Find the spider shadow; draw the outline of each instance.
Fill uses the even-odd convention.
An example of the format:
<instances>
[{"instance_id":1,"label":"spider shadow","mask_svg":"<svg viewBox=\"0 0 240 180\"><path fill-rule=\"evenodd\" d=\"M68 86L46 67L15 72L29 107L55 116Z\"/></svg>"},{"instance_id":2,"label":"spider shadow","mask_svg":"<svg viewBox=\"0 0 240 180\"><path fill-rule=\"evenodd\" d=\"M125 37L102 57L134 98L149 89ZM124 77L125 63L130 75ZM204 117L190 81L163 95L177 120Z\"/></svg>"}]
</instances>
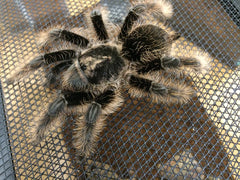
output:
<instances>
[{"instance_id":1,"label":"spider shadow","mask_svg":"<svg viewBox=\"0 0 240 180\"><path fill-rule=\"evenodd\" d=\"M114 177L128 178L135 177L148 179L154 177L159 180L164 174L170 172L161 172L158 166L163 166L171 159L187 150L190 151L193 156L198 162L205 176L221 177L225 179L234 179L231 174L228 164L228 160L226 151L218 135L217 128L209 118L201 103L197 97L193 98L191 102L182 106L172 106L152 104L148 99L139 100L131 98L126 95L125 97L126 101L120 110L109 116L107 120L107 126L101 135L96 154L92 158L92 165L86 166L87 161L78 157L71 142L72 138L72 132L74 125L73 121L65 123L63 130L65 141L70 157L72 164L76 170L76 176L80 179L85 179L87 175L86 171L93 172L94 168L104 169L106 164L110 166L112 171L116 174ZM108 169L98 177L108 177L109 168ZM95 165L101 163L101 167ZM169 167L170 169L175 167Z\"/></svg>"}]
</instances>

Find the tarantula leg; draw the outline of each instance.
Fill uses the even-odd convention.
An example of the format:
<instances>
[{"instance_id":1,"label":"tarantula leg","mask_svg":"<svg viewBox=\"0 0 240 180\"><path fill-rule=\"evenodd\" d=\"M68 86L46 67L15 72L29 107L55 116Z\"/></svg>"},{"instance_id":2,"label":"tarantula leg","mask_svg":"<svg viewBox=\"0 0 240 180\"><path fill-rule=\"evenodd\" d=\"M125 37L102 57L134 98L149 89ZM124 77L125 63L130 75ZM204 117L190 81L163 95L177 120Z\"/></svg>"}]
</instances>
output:
<instances>
[{"instance_id":1,"label":"tarantula leg","mask_svg":"<svg viewBox=\"0 0 240 180\"><path fill-rule=\"evenodd\" d=\"M188 71L192 72L192 71L204 73L208 70L210 65L209 64L207 58L209 57L205 54L195 54L191 56L193 57L164 57L164 61L163 67L168 68L172 63L171 64L171 59L175 59L176 63L177 61L179 62L175 64L175 67L173 65L172 68L178 68L176 69L182 70L187 72Z\"/></svg>"},{"instance_id":2,"label":"tarantula leg","mask_svg":"<svg viewBox=\"0 0 240 180\"><path fill-rule=\"evenodd\" d=\"M91 14L91 20L94 27L94 28L99 40L103 41L109 39L106 28L105 27L102 17L101 12L97 10L93 10Z\"/></svg>"},{"instance_id":3,"label":"tarantula leg","mask_svg":"<svg viewBox=\"0 0 240 180\"><path fill-rule=\"evenodd\" d=\"M145 10L145 6L142 4L138 5L137 5L131 9L125 19L123 24L119 35L118 34L118 39L122 41L124 41L132 27L134 23L135 22L139 19L140 15L139 14L143 13Z\"/></svg>"},{"instance_id":4,"label":"tarantula leg","mask_svg":"<svg viewBox=\"0 0 240 180\"><path fill-rule=\"evenodd\" d=\"M56 119L63 110L66 107L67 103L63 96L62 96L58 98L48 106L48 111L44 113L43 117L35 121L37 123L33 126L32 133L32 140L33 144L37 144L38 143L45 137L46 133L47 133L51 130L52 126L56 126L56 123L54 123Z\"/></svg>"},{"instance_id":5,"label":"tarantula leg","mask_svg":"<svg viewBox=\"0 0 240 180\"><path fill-rule=\"evenodd\" d=\"M43 112L43 114L40 119L35 120L36 124L33 126L32 131L32 142L35 144L39 143L45 136L45 134L49 132L51 130L52 126L56 126L55 120L59 117L60 117L60 113L64 111L66 107L70 108L74 106L78 107L91 102L93 100L94 96L89 92L79 92L65 91L61 93L59 97L52 102L48 107L48 108L47 112Z\"/></svg>"},{"instance_id":6,"label":"tarantula leg","mask_svg":"<svg viewBox=\"0 0 240 180\"><path fill-rule=\"evenodd\" d=\"M154 1L150 0L145 0L143 4L139 4L133 7L129 12L125 19L119 35L118 38L122 41L124 41L127 36L133 25L139 18L144 12L149 11L153 17L154 17L160 21L164 22L171 17L173 13L173 9L171 3L167 1L163 0Z\"/></svg>"},{"instance_id":7,"label":"tarantula leg","mask_svg":"<svg viewBox=\"0 0 240 180\"><path fill-rule=\"evenodd\" d=\"M41 43L42 49L43 49L53 42L60 40L63 40L69 42L78 46L82 48L86 48L89 43L89 40L86 38L82 36L67 30L61 29L54 29L50 31L46 39L46 40Z\"/></svg>"},{"instance_id":8,"label":"tarantula leg","mask_svg":"<svg viewBox=\"0 0 240 180\"><path fill-rule=\"evenodd\" d=\"M174 33L174 34L170 36L170 39L172 42L178 40L181 36L181 34L179 33Z\"/></svg>"},{"instance_id":9,"label":"tarantula leg","mask_svg":"<svg viewBox=\"0 0 240 180\"><path fill-rule=\"evenodd\" d=\"M90 104L87 111L85 116L80 116L77 120L77 128L75 129L76 133L74 137L75 141L74 140L74 145L80 154L81 155L88 157L95 151L99 137L99 136L103 129L105 125L105 121L106 117L109 113L113 113L116 109L116 108L120 106L123 100L119 98L117 93L115 91L111 90L107 90L95 97L94 101Z\"/></svg>"},{"instance_id":10,"label":"tarantula leg","mask_svg":"<svg viewBox=\"0 0 240 180\"><path fill-rule=\"evenodd\" d=\"M148 62L145 62L137 71L138 73L143 74L155 71L163 70L167 68L178 68L180 65L180 59L176 58L168 57L164 57L162 58L158 58Z\"/></svg>"},{"instance_id":11,"label":"tarantula leg","mask_svg":"<svg viewBox=\"0 0 240 180\"><path fill-rule=\"evenodd\" d=\"M173 12L173 8L171 3L169 1L163 0L159 0L155 1L151 0L145 0L146 7L149 12L150 12L153 17L160 21L165 23L168 19L172 17Z\"/></svg>"},{"instance_id":12,"label":"tarantula leg","mask_svg":"<svg viewBox=\"0 0 240 180\"><path fill-rule=\"evenodd\" d=\"M76 52L74 50L70 50L70 49L68 50L62 50L45 54L41 56L39 56L35 58L26 65L27 67L28 65L29 69L33 69L34 70L40 67L44 64L48 65L54 63L65 60L71 60L75 58L76 58Z\"/></svg>"},{"instance_id":13,"label":"tarantula leg","mask_svg":"<svg viewBox=\"0 0 240 180\"><path fill-rule=\"evenodd\" d=\"M78 92L68 91L63 91L64 97L67 103L68 108L69 107L72 107L80 105L82 105L92 102L94 99L94 94L90 92L76 91Z\"/></svg>"},{"instance_id":14,"label":"tarantula leg","mask_svg":"<svg viewBox=\"0 0 240 180\"><path fill-rule=\"evenodd\" d=\"M72 65L73 63L72 59L76 58L76 52L73 50L61 50L63 51L59 51L51 53L45 54L44 57L45 64L51 64L57 62L57 63L55 66L51 67L49 71L48 70L45 76L47 80L44 85L47 86L53 85L56 81L57 78L60 73L64 71Z\"/></svg>"},{"instance_id":15,"label":"tarantula leg","mask_svg":"<svg viewBox=\"0 0 240 180\"><path fill-rule=\"evenodd\" d=\"M42 57L44 61L44 63L48 65L53 63L65 60L71 60L75 58L76 58L76 51L72 50L60 50L62 51L58 51L50 53L44 54Z\"/></svg>"},{"instance_id":16,"label":"tarantula leg","mask_svg":"<svg viewBox=\"0 0 240 180\"><path fill-rule=\"evenodd\" d=\"M36 70L42 66L45 65L49 65L49 64L58 62L66 60L71 60L75 58L76 58L76 52L73 50L60 50L62 51L58 51L50 53L49 53L39 56L36 57L28 63L22 67L17 70L8 80L8 83L12 83L16 80L20 79L24 77L29 73Z\"/></svg>"},{"instance_id":17,"label":"tarantula leg","mask_svg":"<svg viewBox=\"0 0 240 180\"><path fill-rule=\"evenodd\" d=\"M187 69L193 70L195 71L204 73L208 70L209 66L209 64L205 55L200 56L199 54L198 56L194 57L189 57L191 58L185 57L179 57L180 61L180 68L184 69L182 70Z\"/></svg>"},{"instance_id":18,"label":"tarantula leg","mask_svg":"<svg viewBox=\"0 0 240 180\"><path fill-rule=\"evenodd\" d=\"M205 56L200 56L196 57L189 57L191 58L185 57L167 57L157 58L151 61L147 61L143 63L141 67L136 71L141 74L145 74L151 72L162 70L171 69L181 69L179 70L189 69L200 72L204 72L209 66Z\"/></svg>"},{"instance_id":19,"label":"tarantula leg","mask_svg":"<svg viewBox=\"0 0 240 180\"><path fill-rule=\"evenodd\" d=\"M164 79L158 80L160 82L155 82L155 81L138 76L131 75L129 78L129 84L130 86L129 91L132 95L137 97L148 96L152 98L155 102L159 103L163 102L168 103L184 103L188 101L193 94L193 92L191 88L183 84L177 83L179 82L174 82L168 81Z\"/></svg>"}]
</instances>

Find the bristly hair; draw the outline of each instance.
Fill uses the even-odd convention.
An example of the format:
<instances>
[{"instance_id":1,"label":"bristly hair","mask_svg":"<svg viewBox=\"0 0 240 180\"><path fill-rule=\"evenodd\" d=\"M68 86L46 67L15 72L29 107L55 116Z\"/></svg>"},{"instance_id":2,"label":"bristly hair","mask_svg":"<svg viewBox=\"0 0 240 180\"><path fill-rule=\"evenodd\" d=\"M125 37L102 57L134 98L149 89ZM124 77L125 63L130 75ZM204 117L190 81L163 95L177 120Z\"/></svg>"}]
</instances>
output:
<instances>
[{"instance_id":1,"label":"bristly hair","mask_svg":"<svg viewBox=\"0 0 240 180\"><path fill-rule=\"evenodd\" d=\"M75 29L77 28L68 29L62 26L54 26L56 27L51 27L46 29L43 31L38 35L37 42L39 46L42 53L46 53L50 52L54 49L59 48L64 48L62 46L70 47L73 49L77 50L80 48L78 47L84 48L88 48L86 47L90 44L89 39L90 37L89 32L90 31L86 32L86 29L82 28Z\"/></svg>"},{"instance_id":2,"label":"bristly hair","mask_svg":"<svg viewBox=\"0 0 240 180\"><path fill-rule=\"evenodd\" d=\"M196 52L192 52L194 53L190 53L186 56L187 55L182 56L174 55L175 58L179 58L180 62L180 65L179 70L184 71L182 72L188 73L195 72L204 74L207 73L210 68L210 64L208 59L210 59L209 55L205 54L207 53Z\"/></svg>"},{"instance_id":3,"label":"bristly hair","mask_svg":"<svg viewBox=\"0 0 240 180\"><path fill-rule=\"evenodd\" d=\"M143 97L147 97L152 98L152 100L156 103L166 103L164 104L178 103L182 104L188 102L190 98L194 95L194 91L191 87L176 80L174 82L173 80L169 78L165 78L162 76L157 76L153 77L152 74L148 74L144 75L130 76L129 84L128 89L129 89L129 93L134 97L140 98Z\"/></svg>"},{"instance_id":4,"label":"bristly hair","mask_svg":"<svg viewBox=\"0 0 240 180\"><path fill-rule=\"evenodd\" d=\"M158 53L160 57L160 55L165 53L167 44L168 44L166 37L166 32L162 29L154 25L142 25L133 30L127 37L123 44L122 53L123 51L123 56L130 61L134 61L138 62L141 61L145 61L149 58L143 58L145 55L145 57L149 57L151 56L146 56L147 53Z\"/></svg>"},{"instance_id":5,"label":"bristly hair","mask_svg":"<svg viewBox=\"0 0 240 180\"><path fill-rule=\"evenodd\" d=\"M39 68L44 64L43 57L44 56L38 56L36 57L27 63L24 62L11 72L10 76L7 80L7 83L15 83L13 82L21 80L23 79L32 73Z\"/></svg>"},{"instance_id":6,"label":"bristly hair","mask_svg":"<svg viewBox=\"0 0 240 180\"><path fill-rule=\"evenodd\" d=\"M147 7L146 8L145 12L154 17L158 20L163 22L164 21L171 18L173 14L173 8L171 3L165 0L133 0L131 1L133 5L139 4L143 4Z\"/></svg>"},{"instance_id":7,"label":"bristly hair","mask_svg":"<svg viewBox=\"0 0 240 180\"><path fill-rule=\"evenodd\" d=\"M103 129L106 123L105 122L107 115L114 112L122 103L122 99L119 94L119 91L114 91L110 89L105 91L101 94L100 95L95 97L95 101L91 104L88 107L87 112L83 115L79 115L77 119L76 120L76 128L74 132L74 141L73 143L79 154L85 156L83 157L88 157L95 151L97 143L99 136Z\"/></svg>"},{"instance_id":8,"label":"bristly hair","mask_svg":"<svg viewBox=\"0 0 240 180\"><path fill-rule=\"evenodd\" d=\"M89 157L91 154L95 152L97 144L97 142L99 139L99 135L102 131L105 125L105 121L106 117L101 115L98 119L96 125L92 126L87 125L84 115L79 115L77 119L76 117L76 127L74 131L73 142L73 144L80 156Z\"/></svg>"},{"instance_id":9,"label":"bristly hair","mask_svg":"<svg viewBox=\"0 0 240 180\"><path fill-rule=\"evenodd\" d=\"M177 51L174 47L179 41L180 34L171 29L168 25L173 14L173 8L170 2L166 0L136 0L126 16L123 22L122 26L114 25L107 17L107 13L100 10L86 11L86 28L66 28L59 26L50 28L42 32L38 41L39 45L40 54L36 54L32 60L21 63L21 68L12 72L12 76L8 80L8 82L13 82L24 78L40 69L45 81L45 87L49 88L54 95L59 95L53 102L48 105L47 109L40 114L40 117L35 118L31 136L33 143L37 144L54 128L61 126L61 123L67 120L69 116L76 118L74 122L73 145L79 155L89 157L96 149L99 137L104 128L108 115L117 111L124 101L122 94L127 89L131 96L139 98L146 97L150 98L154 103L164 103L169 105L173 103L177 103L181 104L186 103L195 95L192 80L189 76L195 74L191 72L203 73L207 71L209 67L206 54L192 53L185 53L183 49L180 50L182 56L177 55Z\"/></svg>"},{"instance_id":10,"label":"bristly hair","mask_svg":"<svg viewBox=\"0 0 240 180\"><path fill-rule=\"evenodd\" d=\"M47 134L51 131L53 127L59 127L61 123L58 121L57 120L61 113L63 113L66 106L66 100L61 96L57 98L50 104L49 105L47 110L42 112L38 117L34 119L33 123L34 123L32 127L31 128L31 139L33 143L37 145L46 135Z\"/></svg>"}]
</instances>

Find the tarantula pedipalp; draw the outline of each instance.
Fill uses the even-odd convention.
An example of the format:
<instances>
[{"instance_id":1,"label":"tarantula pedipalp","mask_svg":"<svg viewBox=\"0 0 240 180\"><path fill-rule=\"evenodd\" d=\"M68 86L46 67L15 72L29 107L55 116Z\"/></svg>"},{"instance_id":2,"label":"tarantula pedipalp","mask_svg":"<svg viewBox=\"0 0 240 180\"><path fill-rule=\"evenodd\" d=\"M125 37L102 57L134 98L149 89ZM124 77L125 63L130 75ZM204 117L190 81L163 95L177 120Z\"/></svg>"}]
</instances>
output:
<instances>
[{"instance_id":1,"label":"tarantula pedipalp","mask_svg":"<svg viewBox=\"0 0 240 180\"><path fill-rule=\"evenodd\" d=\"M26 64L9 79L9 82L18 80L24 77L30 72L34 71L41 67L45 68L45 85L50 88L55 92L61 92L58 97L49 106L47 111L42 114L41 118L37 118L35 128L33 128L33 142L37 143L41 141L52 125L55 125L56 120L64 121L67 115L77 114L76 127L74 134L74 144L80 155L88 157L94 152L97 142L100 133L103 129L107 115L114 112L123 102L121 95L122 90L127 88L131 96L138 97L149 97L158 103L183 103L187 102L193 93L192 88L185 84L180 82L163 76L160 72L194 70L200 72L208 67L207 62L204 57L172 57L170 52L172 43L179 38L179 34L170 32L160 26L158 21L166 20L170 18L173 13L172 7L170 3L164 0L154 1L146 0L134 5L129 11L120 29L109 22L104 22L100 11L92 11L88 26L92 28L86 30L82 29L77 33L72 30L68 30L60 28L55 28L42 33L43 35L40 48L46 52L42 55L38 56ZM153 18L152 23L147 23L143 17ZM115 30L109 34L109 29Z\"/></svg>"}]
</instances>

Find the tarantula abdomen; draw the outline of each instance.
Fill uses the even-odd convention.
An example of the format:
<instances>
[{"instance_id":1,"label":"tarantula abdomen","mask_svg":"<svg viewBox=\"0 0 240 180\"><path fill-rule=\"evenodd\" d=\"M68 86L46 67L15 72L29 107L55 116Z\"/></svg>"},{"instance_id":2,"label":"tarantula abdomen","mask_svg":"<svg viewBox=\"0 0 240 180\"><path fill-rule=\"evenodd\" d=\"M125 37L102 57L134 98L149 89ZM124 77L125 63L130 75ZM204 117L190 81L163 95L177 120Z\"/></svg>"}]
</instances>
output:
<instances>
[{"instance_id":1,"label":"tarantula abdomen","mask_svg":"<svg viewBox=\"0 0 240 180\"><path fill-rule=\"evenodd\" d=\"M131 32L130 33L125 39L123 43L122 52L124 57L128 59L130 61L138 62L142 62L143 60L142 58L144 54L150 53L154 53L158 56L160 57L164 54L168 47L170 43L168 40L167 33L162 29L161 28L154 25L148 24L150 25L143 25L138 27Z\"/></svg>"}]
</instances>

